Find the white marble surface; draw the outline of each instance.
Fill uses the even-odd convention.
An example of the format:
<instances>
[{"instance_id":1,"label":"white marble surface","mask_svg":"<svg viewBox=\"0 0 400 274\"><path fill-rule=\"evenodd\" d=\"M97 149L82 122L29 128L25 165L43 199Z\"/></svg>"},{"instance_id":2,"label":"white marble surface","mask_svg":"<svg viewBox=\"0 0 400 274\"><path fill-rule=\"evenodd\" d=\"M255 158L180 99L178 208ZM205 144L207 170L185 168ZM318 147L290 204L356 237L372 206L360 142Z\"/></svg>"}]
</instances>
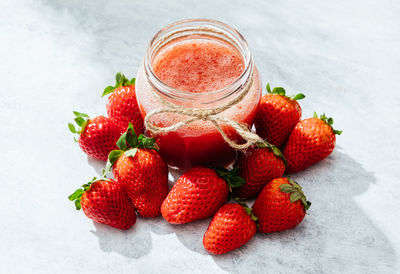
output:
<instances>
[{"instance_id":1,"label":"white marble surface","mask_svg":"<svg viewBox=\"0 0 400 274\"><path fill-rule=\"evenodd\" d=\"M0 186L0 273L326 273L400 273L400 189L397 175L400 165L400 148L398 138L400 131L400 2L395 0L291 1L144 1L0 0L0 143L2 175ZM66 126L72 116L71 109L77 109L93 115L105 113L105 100L100 98L101 90L113 81L113 74L120 70L131 76L135 74L150 38L161 27L176 20L196 17L214 18L228 23L239 29L249 41L264 82L281 85L294 92L301 91L309 96L302 102L305 118L315 110L335 117L335 126L345 132L338 137L337 148L329 158L295 177L303 186L313 204L304 222L295 230L267 235L258 234L243 248L222 256L211 256L202 248L202 236L210 220L174 227L159 218L150 220L139 219L133 229L123 232L91 222L67 200L67 195L100 170L99 163L87 158L73 142Z\"/></svg>"}]
</instances>

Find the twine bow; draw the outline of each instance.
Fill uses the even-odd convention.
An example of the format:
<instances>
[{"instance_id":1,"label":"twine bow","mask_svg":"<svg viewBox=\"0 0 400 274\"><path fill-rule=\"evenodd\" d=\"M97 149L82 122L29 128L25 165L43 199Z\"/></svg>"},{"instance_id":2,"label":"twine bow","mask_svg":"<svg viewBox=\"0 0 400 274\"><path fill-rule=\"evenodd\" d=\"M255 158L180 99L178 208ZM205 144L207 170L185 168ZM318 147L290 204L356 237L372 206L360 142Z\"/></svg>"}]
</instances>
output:
<instances>
[{"instance_id":1,"label":"twine bow","mask_svg":"<svg viewBox=\"0 0 400 274\"><path fill-rule=\"evenodd\" d=\"M153 92L164 105L166 108L152 110L145 116L144 123L147 129L154 134L165 133L175 131L185 125L202 120L211 122L219 132L225 141L233 148L239 150L243 150L259 142L263 142L262 138L256 134L252 133L248 126L226 118L217 115L219 114L240 102L248 93L254 78L250 76L250 80L245 84L246 86L241 90L240 94L230 101L218 107L205 109L199 108L187 108L178 106L171 103L161 97L153 90ZM152 116L164 113L174 113L192 117L169 126L165 127L155 125L151 120ZM245 143L241 144L231 140L221 128L220 124L224 124L233 128L240 137L246 141Z\"/></svg>"}]
</instances>

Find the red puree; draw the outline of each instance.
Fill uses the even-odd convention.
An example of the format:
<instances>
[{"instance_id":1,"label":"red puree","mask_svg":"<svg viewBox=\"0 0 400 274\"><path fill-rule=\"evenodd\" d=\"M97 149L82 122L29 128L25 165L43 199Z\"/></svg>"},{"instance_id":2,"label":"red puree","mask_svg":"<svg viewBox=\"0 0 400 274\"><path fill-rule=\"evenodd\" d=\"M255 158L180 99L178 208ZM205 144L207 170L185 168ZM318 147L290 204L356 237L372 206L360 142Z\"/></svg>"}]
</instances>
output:
<instances>
[{"instance_id":1,"label":"red puree","mask_svg":"<svg viewBox=\"0 0 400 274\"><path fill-rule=\"evenodd\" d=\"M240 53L233 47L219 40L209 40L197 37L196 39L183 40L164 46L157 54L152 62L153 69L158 78L175 89L197 93L207 92L225 87L233 82L240 76L244 69L244 61ZM197 165L225 165L231 163L235 158L235 152L223 139L217 130L202 130L203 121L199 121L187 128L157 136L157 142L160 147L160 154L171 165L185 169ZM251 125L255 116L261 92L257 90L252 93L242 107L232 106L233 117L238 117L235 121ZM137 87L142 89L140 101L142 116L146 115L145 109L157 107L150 103L151 90L144 85L140 79L137 83ZM233 130L224 128L224 131L233 139L240 140ZM170 126L169 122L158 122L159 125ZM258 83L252 88L259 89ZM137 78L142 78L140 71Z\"/></svg>"},{"instance_id":2,"label":"red puree","mask_svg":"<svg viewBox=\"0 0 400 274\"><path fill-rule=\"evenodd\" d=\"M227 86L233 82L240 76L244 69L244 62L242 57L237 50L218 40L194 39L192 40L185 40L166 47L159 52L153 62L153 70L160 80L172 87L179 90L198 93L216 90Z\"/></svg>"}]
</instances>

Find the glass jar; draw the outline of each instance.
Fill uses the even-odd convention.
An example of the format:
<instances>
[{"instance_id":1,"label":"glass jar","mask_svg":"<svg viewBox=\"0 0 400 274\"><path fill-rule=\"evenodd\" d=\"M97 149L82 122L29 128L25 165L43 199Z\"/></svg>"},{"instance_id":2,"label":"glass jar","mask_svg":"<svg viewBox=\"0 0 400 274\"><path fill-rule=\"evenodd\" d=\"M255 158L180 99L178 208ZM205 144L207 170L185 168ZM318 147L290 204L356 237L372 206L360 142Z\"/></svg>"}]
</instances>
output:
<instances>
[{"instance_id":1,"label":"glass jar","mask_svg":"<svg viewBox=\"0 0 400 274\"><path fill-rule=\"evenodd\" d=\"M244 88L248 88L248 92L241 101L216 115L244 124L250 128L254 120L262 92L259 74L254 64L252 55L245 39L237 30L219 21L203 19L191 19L177 22L167 26L158 32L151 41L136 77L136 94L142 116L154 110L166 108L165 102L181 108L209 109L219 107L240 95ZM198 165L212 165L227 166L235 160L236 153L222 137L212 122L202 119L184 125L175 131L154 135L160 148L160 153L170 166L185 169ZM185 115L174 113L161 113L152 117L151 122L158 126L167 127L188 119ZM221 123L220 127L232 141L241 142L240 136L230 127ZM189 63L187 75L184 66L173 66L174 62L169 63L162 58L170 58L170 55ZM155 67L159 67L160 62L167 62L167 67L164 74L173 75L166 80L161 80L160 73L155 73ZM189 54L190 58L206 58L211 65L186 59L179 54ZM201 81L195 82L192 74L194 69L200 69L194 73L201 74L203 72L208 76ZM238 76L226 83L225 75L231 77L236 73L238 66L241 70ZM241 63L231 65L237 53ZM184 90L176 87L178 82L189 87ZM218 72L210 71L210 66L214 66ZM207 50L204 57L201 51L203 47ZM184 50L178 47L182 45L186 46ZM193 83L198 83L189 91ZM227 47L222 52L220 47ZM205 67L193 68L198 65ZM189 51L193 49L196 53Z\"/></svg>"}]
</instances>

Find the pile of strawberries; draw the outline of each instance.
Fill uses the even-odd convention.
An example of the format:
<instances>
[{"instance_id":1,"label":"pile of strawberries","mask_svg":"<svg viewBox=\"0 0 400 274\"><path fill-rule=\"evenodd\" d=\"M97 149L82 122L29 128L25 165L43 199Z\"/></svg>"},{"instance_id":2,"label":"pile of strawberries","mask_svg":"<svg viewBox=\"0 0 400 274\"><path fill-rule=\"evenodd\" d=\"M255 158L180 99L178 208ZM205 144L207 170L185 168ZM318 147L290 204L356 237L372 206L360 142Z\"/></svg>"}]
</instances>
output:
<instances>
[{"instance_id":1,"label":"pile of strawberries","mask_svg":"<svg viewBox=\"0 0 400 274\"><path fill-rule=\"evenodd\" d=\"M135 92L134 79L130 80L118 72L115 86L108 86L104 91L103 96L111 94L108 99L107 110L108 117L99 116L91 119L84 113L74 112L77 129L71 122L68 126L71 132L80 135L77 141L85 153L94 158L107 161L102 178L93 180L84 185L68 197L75 202L76 209L82 209L86 216L95 221L120 229L128 229L136 223L136 215L149 218L161 215L171 224L183 224L206 218L213 217L203 239L203 245L211 254L222 254L242 246L254 236L257 230L262 233L270 233L294 228L303 220L307 210L311 204L307 199L300 185L284 175L300 171L325 158L333 151L335 144L335 134L342 133L332 128L333 120L323 115L301 120L301 108L297 101L305 97L302 93L289 98L282 87L271 88L267 85L267 94L262 97L255 122L256 133L266 140L243 152L240 152L235 165L229 170L222 167L197 166L190 169L181 176L170 191L168 185L168 167L158 153L158 148L154 139L144 136L143 120L140 114ZM245 200L256 198L252 208L247 207ZM232 196L237 203L226 203ZM105 176L112 171L114 180Z\"/></svg>"}]
</instances>

